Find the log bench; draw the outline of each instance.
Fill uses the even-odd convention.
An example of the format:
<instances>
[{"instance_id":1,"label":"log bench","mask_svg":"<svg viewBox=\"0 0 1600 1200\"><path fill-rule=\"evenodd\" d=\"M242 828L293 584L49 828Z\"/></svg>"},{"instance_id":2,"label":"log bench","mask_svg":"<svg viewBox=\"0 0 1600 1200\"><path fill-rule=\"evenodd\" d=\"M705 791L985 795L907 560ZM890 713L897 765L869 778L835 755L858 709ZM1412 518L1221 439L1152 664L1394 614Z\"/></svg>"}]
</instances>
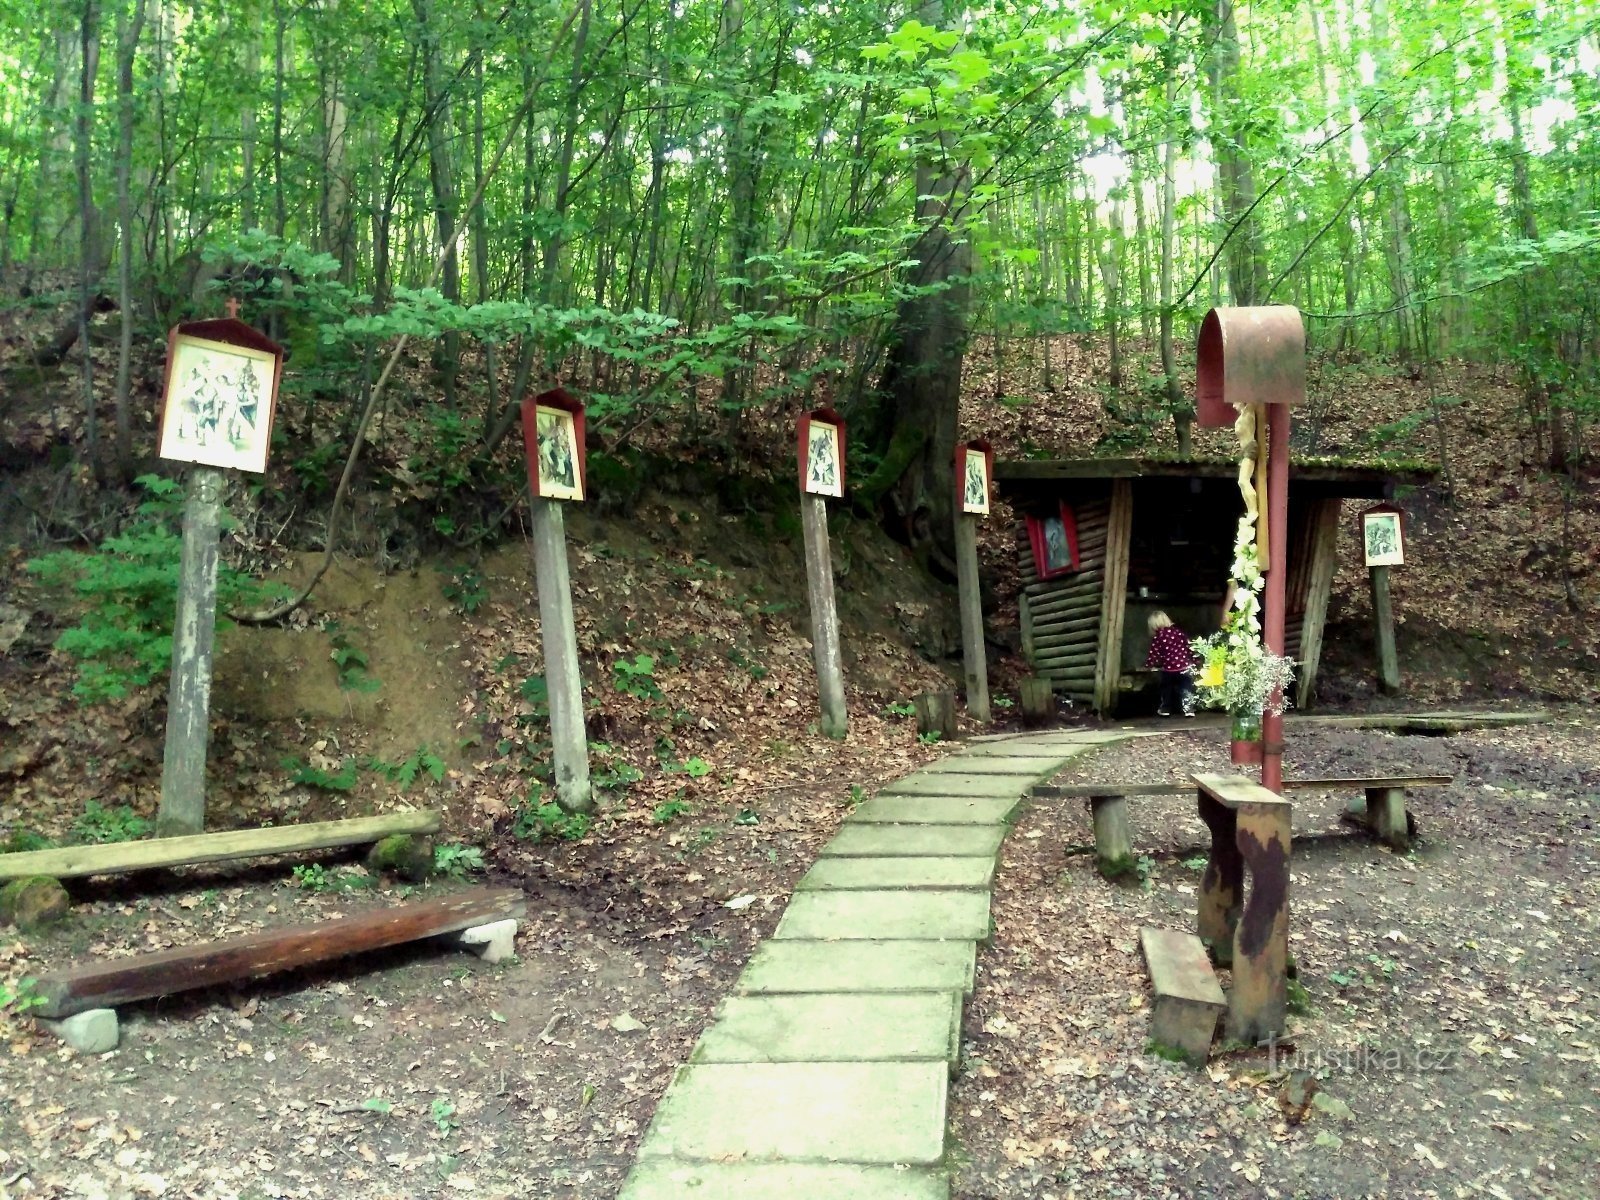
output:
<instances>
[{"instance_id":1,"label":"log bench","mask_svg":"<svg viewBox=\"0 0 1600 1200\"><path fill-rule=\"evenodd\" d=\"M57 1031L71 1043L76 1030L67 1021L94 1012L108 1019L112 1046L116 1038L115 1006L308 966L353 954L446 935L492 962L508 956L516 919L525 912L525 896L517 889L475 888L439 899L382 908L354 916L295 925L225 940L89 963L41 976L34 987L40 1002L32 1014L57 1026Z\"/></svg>"},{"instance_id":2,"label":"log bench","mask_svg":"<svg viewBox=\"0 0 1600 1200\"><path fill-rule=\"evenodd\" d=\"M1228 1006L1202 942L1195 935L1174 930L1142 927L1139 940L1156 999L1152 1010L1151 1039L1157 1052L1168 1054L1175 1052L1191 1063L1198 1066L1206 1061L1219 1020Z\"/></svg>"},{"instance_id":3,"label":"log bench","mask_svg":"<svg viewBox=\"0 0 1600 1200\"><path fill-rule=\"evenodd\" d=\"M1093 821L1098 869L1109 879L1125 874L1132 868L1133 856L1127 801L1131 797L1187 796L1195 790L1191 783L1087 783L1063 785L1037 785L1031 792L1036 799L1082 798L1089 804ZM1283 781L1284 790L1360 790L1366 795L1365 823L1384 843L1403 852L1411 847L1411 826L1405 806L1405 792L1414 788L1447 786L1454 781L1452 776L1416 776L1347 778L1303 778Z\"/></svg>"},{"instance_id":4,"label":"log bench","mask_svg":"<svg viewBox=\"0 0 1600 1200\"><path fill-rule=\"evenodd\" d=\"M1287 1012L1287 950L1291 804L1280 796L1241 776L1196 775L1198 812L1211 834L1211 845L1197 900L1197 932L1219 965L1230 965L1234 976L1228 998L1226 1030L1229 1041L1253 1046L1284 1031ZM1252 876L1248 896L1243 885L1246 871Z\"/></svg>"},{"instance_id":5,"label":"log bench","mask_svg":"<svg viewBox=\"0 0 1600 1200\"><path fill-rule=\"evenodd\" d=\"M377 843L394 834L433 834L441 827L437 811L405 811L379 816L104 844L84 845L0 854L0 882L41 875L57 879L130 872Z\"/></svg>"}]
</instances>

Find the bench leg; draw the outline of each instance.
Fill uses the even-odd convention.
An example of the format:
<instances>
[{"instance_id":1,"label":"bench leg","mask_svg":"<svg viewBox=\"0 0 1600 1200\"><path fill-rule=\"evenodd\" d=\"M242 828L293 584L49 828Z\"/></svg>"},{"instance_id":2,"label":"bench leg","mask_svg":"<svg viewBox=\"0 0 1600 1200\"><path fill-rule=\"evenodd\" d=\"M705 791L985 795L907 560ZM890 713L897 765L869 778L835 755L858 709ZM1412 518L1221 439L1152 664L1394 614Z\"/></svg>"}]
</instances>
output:
<instances>
[{"instance_id":1,"label":"bench leg","mask_svg":"<svg viewBox=\"0 0 1600 1200\"><path fill-rule=\"evenodd\" d=\"M1367 809L1369 824L1380 840L1398 851L1409 851L1410 843L1405 805L1405 793L1403 788L1372 787L1366 789Z\"/></svg>"},{"instance_id":2,"label":"bench leg","mask_svg":"<svg viewBox=\"0 0 1600 1200\"><path fill-rule=\"evenodd\" d=\"M1233 811L1200 792L1198 800L1199 814L1212 834L1210 856L1202 878L1197 903L1197 934L1208 945L1217 964L1227 966L1232 960L1235 927L1239 918L1242 889L1243 862L1236 843L1236 817Z\"/></svg>"},{"instance_id":3,"label":"bench leg","mask_svg":"<svg viewBox=\"0 0 1600 1200\"><path fill-rule=\"evenodd\" d=\"M1237 846L1251 877L1249 894L1235 931L1227 1029L1228 1039L1253 1046L1285 1030L1287 1010L1287 945L1291 836L1288 806L1276 806L1241 806L1237 815Z\"/></svg>"},{"instance_id":4,"label":"bench leg","mask_svg":"<svg viewBox=\"0 0 1600 1200\"><path fill-rule=\"evenodd\" d=\"M1126 797L1120 796L1097 796L1090 799L1098 869L1103 878L1114 879L1125 875L1134 867Z\"/></svg>"}]
</instances>

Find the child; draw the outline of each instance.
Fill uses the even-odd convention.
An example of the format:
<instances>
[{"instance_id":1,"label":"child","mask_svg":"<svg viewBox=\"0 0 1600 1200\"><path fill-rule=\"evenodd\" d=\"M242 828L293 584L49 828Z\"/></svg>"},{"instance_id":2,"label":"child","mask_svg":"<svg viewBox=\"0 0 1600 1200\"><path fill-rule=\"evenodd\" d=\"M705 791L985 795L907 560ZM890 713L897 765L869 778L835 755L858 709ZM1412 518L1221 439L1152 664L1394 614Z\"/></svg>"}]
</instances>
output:
<instances>
[{"instance_id":1,"label":"child","mask_svg":"<svg viewBox=\"0 0 1600 1200\"><path fill-rule=\"evenodd\" d=\"M1195 661L1188 638L1164 611L1156 611L1149 616L1148 626L1152 636L1145 668L1160 670L1160 697L1157 716L1174 716L1179 711L1187 718L1194 717L1194 696L1190 677Z\"/></svg>"}]
</instances>

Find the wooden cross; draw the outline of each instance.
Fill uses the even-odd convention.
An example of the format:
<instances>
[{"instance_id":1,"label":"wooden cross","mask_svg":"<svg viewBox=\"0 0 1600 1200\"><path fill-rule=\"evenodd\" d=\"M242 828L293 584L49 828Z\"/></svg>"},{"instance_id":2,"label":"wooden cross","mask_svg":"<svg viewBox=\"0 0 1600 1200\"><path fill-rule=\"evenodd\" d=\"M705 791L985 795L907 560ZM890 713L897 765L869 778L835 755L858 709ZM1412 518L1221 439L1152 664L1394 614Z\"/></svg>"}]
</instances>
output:
<instances>
[{"instance_id":1,"label":"wooden cross","mask_svg":"<svg viewBox=\"0 0 1600 1200\"><path fill-rule=\"evenodd\" d=\"M226 299L225 304L227 315L230 319L238 320L240 305L236 297L231 296Z\"/></svg>"}]
</instances>

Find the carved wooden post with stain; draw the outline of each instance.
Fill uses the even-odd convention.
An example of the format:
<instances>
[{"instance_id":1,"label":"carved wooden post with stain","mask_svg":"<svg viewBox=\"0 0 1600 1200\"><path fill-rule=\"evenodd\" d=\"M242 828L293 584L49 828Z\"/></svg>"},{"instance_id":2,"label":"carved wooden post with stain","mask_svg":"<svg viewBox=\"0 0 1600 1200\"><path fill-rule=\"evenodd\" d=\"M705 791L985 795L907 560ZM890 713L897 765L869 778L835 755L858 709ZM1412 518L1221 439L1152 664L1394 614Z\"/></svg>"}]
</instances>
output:
<instances>
[{"instance_id":1,"label":"carved wooden post with stain","mask_svg":"<svg viewBox=\"0 0 1600 1200\"><path fill-rule=\"evenodd\" d=\"M813 635L813 658L818 680L822 731L828 738L843 739L849 730L827 520L826 497L842 498L845 466L845 424L830 407L803 414L797 423L798 459L804 544Z\"/></svg>"},{"instance_id":2,"label":"carved wooden post with stain","mask_svg":"<svg viewBox=\"0 0 1600 1200\"><path fill-rule=\"evenodd\" d=\"M1291 838L1289 801L1240 777L1196 776L1200 815L1213 833L1211 858L1204 874L1197 912L1199 934L1217 949L1227 945L1234 979L1228 997L1227 1038L1252 1046L1284 1031L1287 1013L1287 947ZM1244 873L1251 875L1248 895L1242 892Z\"/></svg>"},{"instance_id":3,"label":"carved wooden post with stain","mask_svg":"<svg viewBox=\"0 0 1600 1200\"><path fill-rule=\"evenodd\" d=\"M956 448L955 477L957 496L955 523L955 543L963 644L967 710L972 719L980 724L989 724L991 717L977 545L977 521L990 512L990 491L993 472L993 453L987 441L974 441Z\"/></svg>"},{"instance_id":4,"label":"carved wooden post with stain","mask_svg":"<svg viewBox=\"0 0 1600 1200\"><path fill-rule=\"evenodd\" d=\"M185 508L169 689L169 705L157 833L162 837L198 834L203 831L222 499L227 469L263 473L266 469L283 349L238 319L238 303L229 299L227 318L183 323L170 330L157 453L167 460L194 464Z\"/></svg>"}]
</instances>

